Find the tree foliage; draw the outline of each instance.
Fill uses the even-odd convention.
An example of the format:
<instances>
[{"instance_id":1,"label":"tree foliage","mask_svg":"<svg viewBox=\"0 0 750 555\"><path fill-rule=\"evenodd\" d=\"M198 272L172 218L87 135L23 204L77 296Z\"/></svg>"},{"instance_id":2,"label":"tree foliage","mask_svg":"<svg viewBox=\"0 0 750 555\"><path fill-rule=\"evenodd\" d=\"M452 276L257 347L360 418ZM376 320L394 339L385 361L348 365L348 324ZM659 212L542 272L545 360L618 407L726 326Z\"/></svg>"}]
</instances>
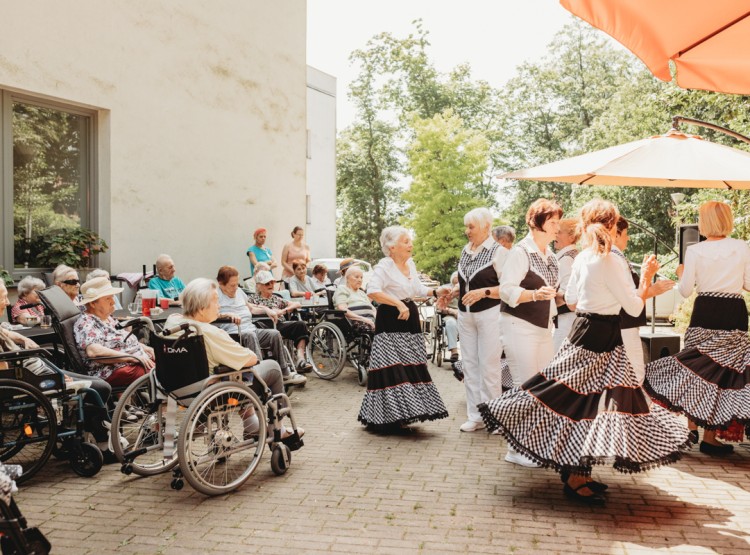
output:
<instances>
[{"instance_id":1,"label":"tree foliage","mask_svg":"<svg viewBox=\"0 0 750 555\"><path fill-rule=\"evenodd\" d=\"M455 231L463 229L463 215L473 208L486 204L481 189L488 158L488 142L484 134L465 128L461 119L449 109L426 120L415 116L412 125L415 137L408 150L409 168L413 181L409 189L403 195L407 204L403 222L415 231L418 247L414 252L414 259L417 266L437 279L447 281L456 266L461 249L465 241L461 233Z\"/></svg>"}]
</instances>

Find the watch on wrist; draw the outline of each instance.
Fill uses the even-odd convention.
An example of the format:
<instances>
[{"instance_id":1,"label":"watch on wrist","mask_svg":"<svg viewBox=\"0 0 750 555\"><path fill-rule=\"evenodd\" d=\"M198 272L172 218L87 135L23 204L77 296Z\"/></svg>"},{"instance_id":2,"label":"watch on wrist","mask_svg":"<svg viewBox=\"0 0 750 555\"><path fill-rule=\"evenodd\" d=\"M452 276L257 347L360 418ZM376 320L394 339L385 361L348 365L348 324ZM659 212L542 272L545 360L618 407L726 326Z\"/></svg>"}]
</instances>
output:
<instances>
[{"instance_id":1,"label":"watch on wrist","mask_svg":"<svg viewBox=\"0 0 750 555\"><path fill-rule=\"evenodd\" d=\"M491 295L491 291L488 287L486 290L485 288L485 296L488 297Z\"/></svg>"}]
</instances>

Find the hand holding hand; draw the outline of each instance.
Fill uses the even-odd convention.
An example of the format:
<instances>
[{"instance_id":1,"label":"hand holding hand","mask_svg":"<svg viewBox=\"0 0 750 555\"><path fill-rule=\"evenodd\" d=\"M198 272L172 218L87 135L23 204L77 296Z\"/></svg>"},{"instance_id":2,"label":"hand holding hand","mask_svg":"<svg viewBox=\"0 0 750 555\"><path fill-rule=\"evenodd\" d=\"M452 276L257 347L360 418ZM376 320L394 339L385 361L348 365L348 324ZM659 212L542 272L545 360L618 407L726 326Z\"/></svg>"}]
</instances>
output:
<instances>
[{"instance_id":1,"label":"hand holding hand","mask_svg":"<svg viewBox=\"0 0 750 555\"><path fill-rule=\"evenodd\" d=\"M660 295L669 290L672 289L675 283L673 280L663 279L664 280L659 280L654 283L648 288L647 293L648 298Z\"/></svg>"}]
</instances>

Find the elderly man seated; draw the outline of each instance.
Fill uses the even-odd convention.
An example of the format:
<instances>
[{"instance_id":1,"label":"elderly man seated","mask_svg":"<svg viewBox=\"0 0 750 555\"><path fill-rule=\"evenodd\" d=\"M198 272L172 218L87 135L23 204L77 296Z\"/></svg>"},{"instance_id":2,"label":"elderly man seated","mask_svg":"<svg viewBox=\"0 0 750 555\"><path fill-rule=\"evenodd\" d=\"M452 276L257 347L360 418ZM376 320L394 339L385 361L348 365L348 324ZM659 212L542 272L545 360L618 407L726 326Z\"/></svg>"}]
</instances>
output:
<instances>
[{"instance_id":1,"label":"elderly man seated","mask_svg":"<svg viewBox=\"0 0 750 555\"><path fill-rule=\"evenodd\" d=\"M159 298L168 298L170 305L180 305L179 297L180 293L184 290L185 286L181 279L175 276L176 271L174 263L172 259L169 255L163 254L156 259L156 273L158 274L150 279L148 285L149 289L156 290Z\"/></svg>"},{"instance_id":2,"label":"elderly man seated","mask_svg":"<svg viewBox=\"0 0 750 555\"><path fill-rule=\"evenodd\" d=\"M450 301L450 304L444 308L438 310L443 316L444 331L446 338L446 344L451 353L450 361L455 362L459 360L458 348L458 331L457 327L458 307L458 298L456 297ZM454 272L451 276L450 282L452 287L458 286L458 273Z\"/></svg>"},{"instance_id":3,"label":"elderly man seated","mask_svg":"<svg viewBox=\"0 0 750 555\"><path fill-rule=\"evenodd\" d=\"M325 295L325 291L316 291L316 287L311 277L306 275L307 269L307 264L302 260L296 260L292 264L294 274L289 280L288 284L290 292L292 298L299 297L305 297L307 293L318 296Z\"/></svg>"},{"instance_id":4,"label":"elderly man seated","mask_svg":"<svg viewBox=\"0 0 750 555\"><path fill-rule=\"evenodd\" d=\"M74 324L74 335L77 347L85 361L90 375L102 378L112 386L127 386L154 367L154 353L152 348L142 344L125 330L116 330L117 321L111 316L115 310L114 296L123 290L113 287L108 279L100 277L84 283L81 289L82 303L86 310Z\"/></svg>"},{"instance_id":5,"label":"elderly man seated","mask_svg":"<svg viewBox=\"0 0 750 555\"><path fill-rule=\"evenodd\" d=\"M300 320L287 320L286 315L301 307L300 302L288 302L273 294L275 281L273 275L268 271L259 271L255 277L257 292L250 295L248 299L253 314L264 314L273 320L276 329L280 332L282 337L293 341L297 351L298 360L297 371L301 373L312 371L312 365L307 361L305 350L307 341L309 337L306 325ZM259 322L259 327L264 325Z\"/></svg>"},{"instance_id":6,"label":"elderly man seated","mask_svg":"<svg viewBox=\"0 0 750 555\"><path fill-rule=\"evenodd\" d=\"M230 333L236 332L239 324L240 341L242 345L258 352L262 350L271 350L271 357L278 362L281 367L285 385L300 385L308 381L305 377L293 371L292 362L284 360L284 351L280 331L273 329L259 329L254 325L247 296L239 287L239 272L234 266L222 266L217 274L219 305L220 314L231 316L237 319L237 323L223 323L217 324L220 328Z\"/></svg>"},{"instance_id":7,"label":"elderly man seated","mask_svg":"<svg viewBox=\"0 0 750 555\"><path fill-rule=\"evenodd\" d=\"M252 367L258 375L268 386L274 394L283 393L283 380L281 370L277 362L273 360L266 360L259 363L258 358L254 352L240 345L231 338L227 332L211 324L219 317L219 291L216 282L205 278L199 278L190 282L181 294L183 314L172 314L165 323L168 328L186 323L195 325L201 330L208 360L209 368L213 371L219 364L236 370ZM250 435L258 429L258 415L253 415L244 420L245 435ZM293 432L282 429L282 438L290 436ZM304 435L304 429L297 427L300 436Z\"/></svg>"},{"instance_id":8,"label":"elderly man seated","mask_svg":"<svg viewBox=\"0 0 750 555\"><path fill-rule=\"evenodd\" d=\"M352 266L345 273L346 283L339 286L336 290L333 296L333 303L335 308L346 311L346 316L354 328L363 331L373 331L375 327L375 309L365 291L361 289L363 278L363 271L357 266Z\"/></svg>"},{"instance_id":9,"label":"elderly man seated","mask_svg":"<svg viewBox=\"0 0 750 555\"><path fill-rule=\"evenodd\" d=\"M36 292L46 287L42 280L30 276L26 276L19 282L17 287L18 299L11 309L11 323L19 323L27 326L30 318L40 320L44 315L44 310Z\"/></svg>"}]
</instances>

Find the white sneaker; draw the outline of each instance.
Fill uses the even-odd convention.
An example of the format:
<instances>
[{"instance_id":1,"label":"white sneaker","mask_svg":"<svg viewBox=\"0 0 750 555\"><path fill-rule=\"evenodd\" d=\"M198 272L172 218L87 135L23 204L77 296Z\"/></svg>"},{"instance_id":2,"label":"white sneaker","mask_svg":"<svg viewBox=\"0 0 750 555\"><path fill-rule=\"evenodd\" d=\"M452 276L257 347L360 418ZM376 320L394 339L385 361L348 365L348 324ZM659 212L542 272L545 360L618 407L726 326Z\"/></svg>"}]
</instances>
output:
<instances>
[{"instance_id":1,"label":"white sneaker","mask_svg":"<svg viewBox=\"0 0 750 555\"><path fill-rule=\"evenodd\" d=\"M284 385L301 385L307 383L307 378L295 372L290 372L289 374L283 377L283 381Z\"/></svg>"},{"instance_id":2,"label":"white sneaker","mask_svg":"<svg viewBox=\"0 0 750 555\"><path fill-rule=\"evenodd\" d=\"M467 421L460 426L460 431L465 432L474 432L485 428L485 424L481 421L477 422L473 421Z\"/></svg>"},{"instance_id":3,"label":"white sneaker","mask_svg":"<svg viewBox=\"0 0 750 555\"><path fill-rule=\"evenodd\" d=\"M509 447L506 456L504 460L507 462L519 465L524 467L531 468L538 468L542 466L531 459Z\"/></svg>"}]
</instances>

